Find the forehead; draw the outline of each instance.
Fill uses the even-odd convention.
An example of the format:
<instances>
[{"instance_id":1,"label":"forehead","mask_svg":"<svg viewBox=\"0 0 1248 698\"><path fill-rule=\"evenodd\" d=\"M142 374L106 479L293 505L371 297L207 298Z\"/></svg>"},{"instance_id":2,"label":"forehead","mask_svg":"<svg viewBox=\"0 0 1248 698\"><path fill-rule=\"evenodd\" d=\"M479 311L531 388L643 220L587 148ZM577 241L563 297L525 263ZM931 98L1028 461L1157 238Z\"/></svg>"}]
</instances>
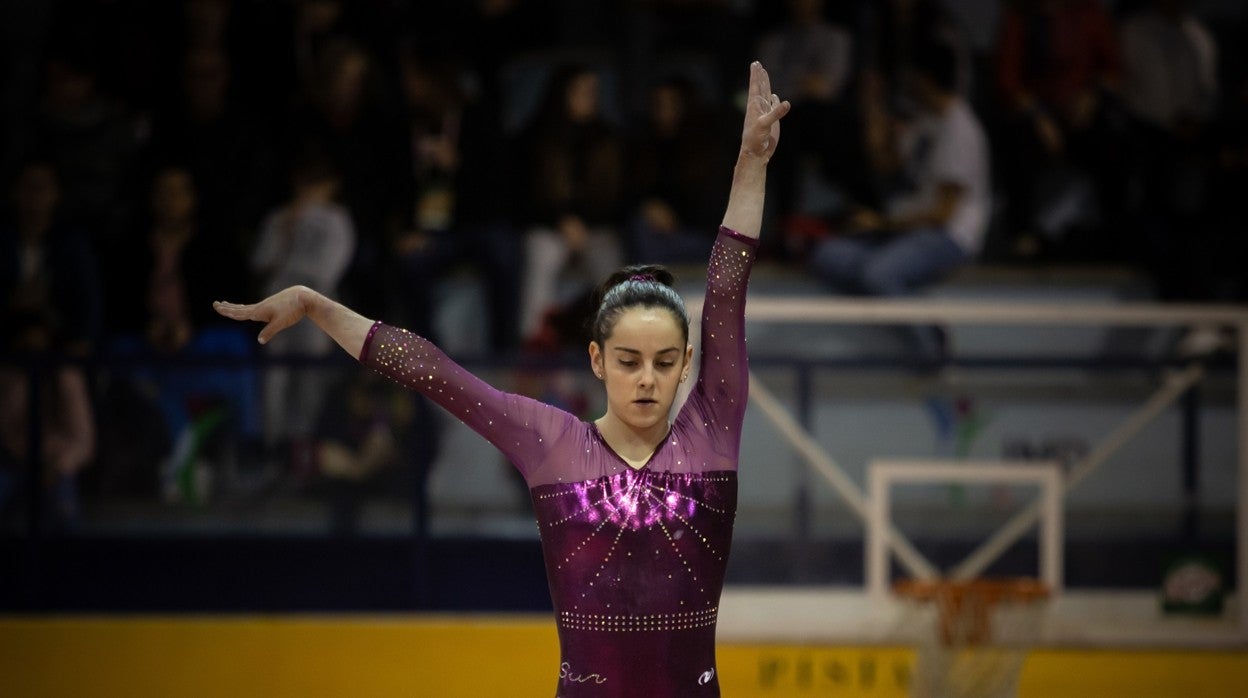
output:
<instances>
[{"instance_id":1,"label":"forehead","mask_svg":"<svg viewBox=\"0 0 1248 698\"><path fill-rule=\"evenodd\" d=\"M670 310L659 307L647 307L635 306L623 310L618 317L611 334L606 340L606 347L625 346L637 349L661 350L671 347L684 348L683 333L679 322Z\"/></svg>"}]
</instances>

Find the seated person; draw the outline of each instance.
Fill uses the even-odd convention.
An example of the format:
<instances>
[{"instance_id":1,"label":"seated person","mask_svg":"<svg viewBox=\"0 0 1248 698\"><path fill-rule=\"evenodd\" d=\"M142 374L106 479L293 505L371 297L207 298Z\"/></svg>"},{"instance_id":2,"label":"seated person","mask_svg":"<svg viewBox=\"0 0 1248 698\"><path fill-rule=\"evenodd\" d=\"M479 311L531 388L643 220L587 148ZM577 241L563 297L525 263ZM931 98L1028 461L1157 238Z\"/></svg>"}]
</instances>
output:
<instances>
[{"instance_id":1,"label":"seated person","mask_svg":"<svg viewBox=\"0 0 1248 698\"><path fill-rule=\"evenodd\" d=\"M956 93L957 65L955 53L949 47L933 46L924 60L916 62L915 100L922 110L915 121L895 134L889 149L876 153L873 162L885 173L901 180L885 201L884 212L860 207L848 214L842 233L816 243L808 253L811 272L838 292L885 297L909 296L975 259L982 246L990 215L990 197L988 148L984 129L969 104ZM915 328L914 337L920 360L939 360L943 354L943 341L935 328Z\"/></svg>"}]
</instances>

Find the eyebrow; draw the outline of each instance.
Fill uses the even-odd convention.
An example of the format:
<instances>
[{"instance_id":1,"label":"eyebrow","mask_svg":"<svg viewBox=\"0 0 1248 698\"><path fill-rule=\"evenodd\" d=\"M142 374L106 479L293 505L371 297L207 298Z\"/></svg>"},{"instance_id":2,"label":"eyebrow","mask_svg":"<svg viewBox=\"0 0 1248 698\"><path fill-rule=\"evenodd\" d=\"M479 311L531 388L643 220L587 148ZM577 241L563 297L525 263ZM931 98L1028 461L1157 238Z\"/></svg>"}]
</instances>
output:
<instances>
[{"instance_id":1,"label":"eyebrow","mask_svg":"<svg viewBox=\"0 0 1248 698\"><path fill-rule=\"evenodd\" d=\"M621 347L617 346L612 348L613 350L626 352L631 354L642 355L641 351L636 349L625 347ZM658 351L656 354L663 354L680 351L678 347L670 347Z\"/></svg>"}]
</instances>

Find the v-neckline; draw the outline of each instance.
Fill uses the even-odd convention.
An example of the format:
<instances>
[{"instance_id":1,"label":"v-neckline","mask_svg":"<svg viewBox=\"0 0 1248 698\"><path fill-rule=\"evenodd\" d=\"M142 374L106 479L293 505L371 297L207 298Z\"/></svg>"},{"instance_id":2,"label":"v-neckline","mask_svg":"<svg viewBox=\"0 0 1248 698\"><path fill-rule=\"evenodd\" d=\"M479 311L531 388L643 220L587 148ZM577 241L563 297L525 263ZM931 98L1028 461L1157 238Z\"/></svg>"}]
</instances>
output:
<instances>
[{"instance_id":1,"label":"v-neckline","mask_svg":"<svg viewBox=\"0 0 1248 698\"><path fill-rule=\"evenodd\" d=\"M655 448L641 465L635 466L612 447L604 435L599 428L595 421L591 421L590 424L596 437L613 457L618 460L631 471L636 472L649 469L650 465L662 449L669 439L672 429L671 423L668 430Z\"/></svg>"}]
</instances>

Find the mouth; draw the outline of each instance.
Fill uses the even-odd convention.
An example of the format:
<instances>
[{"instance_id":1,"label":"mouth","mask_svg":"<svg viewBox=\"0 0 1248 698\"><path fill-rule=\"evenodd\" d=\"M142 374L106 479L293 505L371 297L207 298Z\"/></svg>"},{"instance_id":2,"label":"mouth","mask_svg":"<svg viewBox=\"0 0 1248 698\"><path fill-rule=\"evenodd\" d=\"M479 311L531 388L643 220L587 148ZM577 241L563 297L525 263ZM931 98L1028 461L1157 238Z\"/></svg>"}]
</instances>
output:
<instances>
[{"instance_id":1,"label":"mouth","mask_svg":"<svg viewBox=\"0 0 1248 698\"><path fill-rule=\"evenodd\" d=\"M652 398L641 398L633 401L634 404L645 405L651 405L658 404L658 401Z\"/></svg>"}]
</instances>

